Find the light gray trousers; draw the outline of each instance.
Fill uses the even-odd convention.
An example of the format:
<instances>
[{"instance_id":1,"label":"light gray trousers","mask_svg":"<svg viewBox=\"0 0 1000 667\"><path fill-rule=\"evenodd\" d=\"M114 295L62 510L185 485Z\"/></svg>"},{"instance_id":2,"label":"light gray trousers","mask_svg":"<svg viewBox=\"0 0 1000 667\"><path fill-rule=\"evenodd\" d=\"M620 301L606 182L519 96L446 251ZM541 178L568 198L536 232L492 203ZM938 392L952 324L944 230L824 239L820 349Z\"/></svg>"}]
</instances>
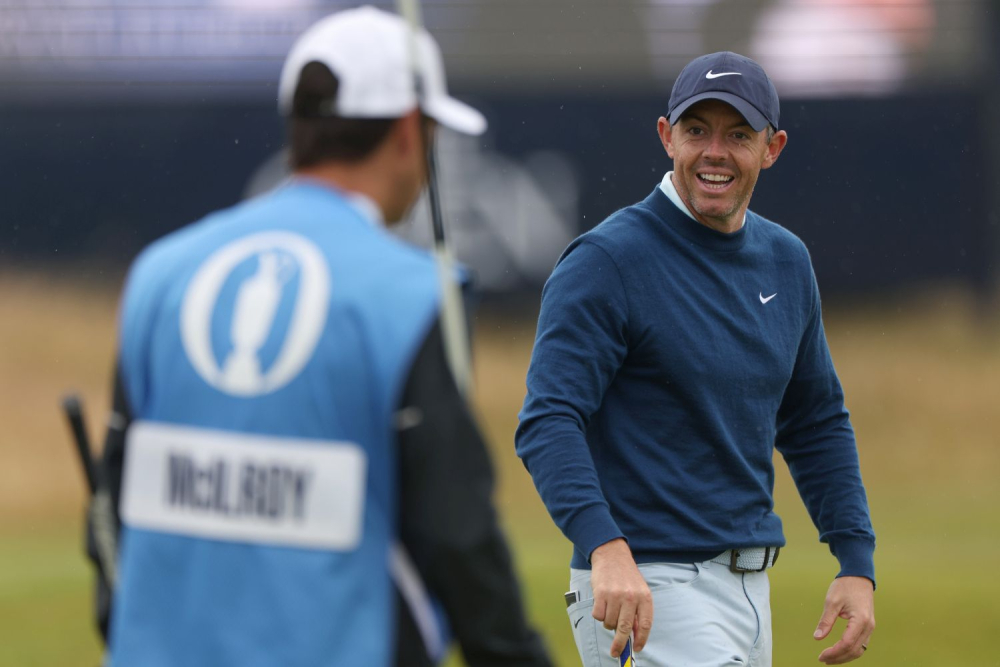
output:
<instances>
[{"instance_id":1,"label":"light gray trousers","mask_svg":"<svg viewBox=\"0 0 1000 667\"><path fill-rule=\"evenodd\" d=\"M654 606L653 626L644 650L636 655L638 667L770 667L772 663L771 617L769 597L770 589L767 572L732 573L726 565L709 562L690 564L653 563L638 566L650 589ZM572 569L569 590L580 592L580 600L566 609L583 667L619 667L618 659L610 657L610 648L614 633L592 618L593 593L590 583L590 571Z\"/></svg>"}]
</instances>

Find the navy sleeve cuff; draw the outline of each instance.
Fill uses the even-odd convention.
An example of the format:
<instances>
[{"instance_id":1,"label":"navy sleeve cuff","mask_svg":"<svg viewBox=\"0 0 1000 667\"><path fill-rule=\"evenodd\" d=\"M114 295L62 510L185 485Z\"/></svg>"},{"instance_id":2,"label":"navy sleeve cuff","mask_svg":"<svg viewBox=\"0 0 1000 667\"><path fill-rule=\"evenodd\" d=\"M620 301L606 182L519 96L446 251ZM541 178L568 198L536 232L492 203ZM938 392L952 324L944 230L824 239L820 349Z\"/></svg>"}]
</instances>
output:
<instances>
[{"instance_id":1,"label":"navy sleeve cuff","mask_svg":"<svg viewBox=\"0 0 1000 667\"><path fill-rule=\"evenodd\" d=\"M612 540L625 537L612 517L608 505L593 505L584 509L571 520L566 527L566 535L580 552L586 556L589 563L591 553L599 546Z\"/></svg>"},{"instance_id":2,"label":"navy sleeve cuff","mask_svg":"<svg viewBox=\"0 0 1000 667\"><path fill-rule=\"evenodd\" d=\"M839 562L841 567L837 577L850 576L857 576L869 578L875 587L874 561L873 556L875 545L873 541L861 539L849 539L831 542L830 549Z\"/></svg>"}]
</instances>

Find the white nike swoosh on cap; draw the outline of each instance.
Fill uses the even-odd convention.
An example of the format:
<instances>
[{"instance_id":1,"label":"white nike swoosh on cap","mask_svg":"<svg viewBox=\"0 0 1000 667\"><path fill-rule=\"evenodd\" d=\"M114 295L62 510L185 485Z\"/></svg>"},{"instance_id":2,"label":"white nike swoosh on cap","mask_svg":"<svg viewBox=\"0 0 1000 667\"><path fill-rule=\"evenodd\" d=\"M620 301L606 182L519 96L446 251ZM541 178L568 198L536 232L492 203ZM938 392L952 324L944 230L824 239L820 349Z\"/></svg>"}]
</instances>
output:
<instances>
[{"instance_id":1,"label":"white nike swoosh on cap","mask_svg":"<svg viewBox=\"0 0 1000 667\"><path fill-rule=\"evenodd\" d=\"M767 303L777 295L777 293L775 293L767 297L763 297L762 291L759 295L760 302L763 304Z\"/></svg>"},{"instance_id":2,"label":"white nike swoosh on cap","mask_svg":"<svg viewBox=\"0 0 1000 667\"><path fill-rule=\"evenodd\" d=\"M734 75L742 76L742 73L738 72L727 72L715 74L710 70L705 77L707 79L713 79L725 76Z\"/></svg>"}]
</instances>

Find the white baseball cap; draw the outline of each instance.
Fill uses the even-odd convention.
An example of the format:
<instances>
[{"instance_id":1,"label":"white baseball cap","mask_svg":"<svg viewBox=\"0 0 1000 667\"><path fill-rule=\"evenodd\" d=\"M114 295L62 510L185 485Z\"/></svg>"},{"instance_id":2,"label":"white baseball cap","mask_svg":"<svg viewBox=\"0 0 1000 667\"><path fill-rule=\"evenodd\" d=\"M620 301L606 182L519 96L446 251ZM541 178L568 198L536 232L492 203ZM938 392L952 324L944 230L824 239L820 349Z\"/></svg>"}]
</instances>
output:
<instances>
[{"instance_id":1,"label":"white baseball cap","mask_svg":"<svg viewBox=\"0 0 1000 667\"><path fill-rule=\"evenodd\" d=\"M339 83L333 114L347 118L400 118L418 106L410 47L410 27L401 17L370 6L336 12L318 21L299 37L286 59L281 75L278 94L279 112L290 116L294 96L303 66L315 60L328 67L338 79ZM429 33L420 29L416 45L423 88L423 112L441 124L459 132L474 135L482 134L488 126L485 117L477 110L449 96L446 87L444 67L440 49Z\"/></svg>"}]
</instances>

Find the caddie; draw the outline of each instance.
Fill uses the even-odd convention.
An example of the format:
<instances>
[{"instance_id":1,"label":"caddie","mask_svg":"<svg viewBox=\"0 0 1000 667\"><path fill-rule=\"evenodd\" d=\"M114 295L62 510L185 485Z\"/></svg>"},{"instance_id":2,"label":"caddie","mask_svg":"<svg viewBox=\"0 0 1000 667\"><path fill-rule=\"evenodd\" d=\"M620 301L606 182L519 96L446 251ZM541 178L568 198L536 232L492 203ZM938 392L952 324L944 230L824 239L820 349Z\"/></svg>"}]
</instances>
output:
<instances>
[{"instance_id":1,"label":"caddie","mask_svg":"<svg viewBox=\"0 0 1000 667\"><path fill-rule=\"evenodd\" d=\"M314 24L293 46L281 75L277 102L288 123L288 142L293 177L276 191L206 217L146 248L131 269L121 304L114 409L102 463L120 519L117 586L111 599L107 665L157 667L431 665L441 660L453 636L470 666L549 666L545 648L526 620L517 581L491 499L493 477L487 450L447 365L439 320L442 298L436 265L428 253L401 243L384 229L405 216L426 182L426 152L437 124L474 135L487 126L482 114L448 95L440 50L425 31L416 39L424 93L418 109L406 22L393 15L368 7L336 13Z\"/></svg>"},{"instance_id":2,"label":"caddie","mask_svg":"<svg viewBox=\"0 0 1000 667\"><path fill-rule=\"evenodd\" d=\"M825 338L818 288L806 247L793 233L747 209L759 174L774 165L788 141L780 127L778 94L763 69L749 58L723 51L690 61L678 77L656 131L674 167L643 201L618 211L568 246L545 286L515 446L552 517L573 544L568 617L584 666L602 665L622 651L631 632L642 667L743 665L766 666L773 662L768 574L786 543L773 506L773 449L782 453L810 515L839 563L814 638L826 639L838 617L848 621L842 635L818 656L822 662L839 665L864 655L874 626L874 536L852 427Z\"/></svg>"}]
</instances>

